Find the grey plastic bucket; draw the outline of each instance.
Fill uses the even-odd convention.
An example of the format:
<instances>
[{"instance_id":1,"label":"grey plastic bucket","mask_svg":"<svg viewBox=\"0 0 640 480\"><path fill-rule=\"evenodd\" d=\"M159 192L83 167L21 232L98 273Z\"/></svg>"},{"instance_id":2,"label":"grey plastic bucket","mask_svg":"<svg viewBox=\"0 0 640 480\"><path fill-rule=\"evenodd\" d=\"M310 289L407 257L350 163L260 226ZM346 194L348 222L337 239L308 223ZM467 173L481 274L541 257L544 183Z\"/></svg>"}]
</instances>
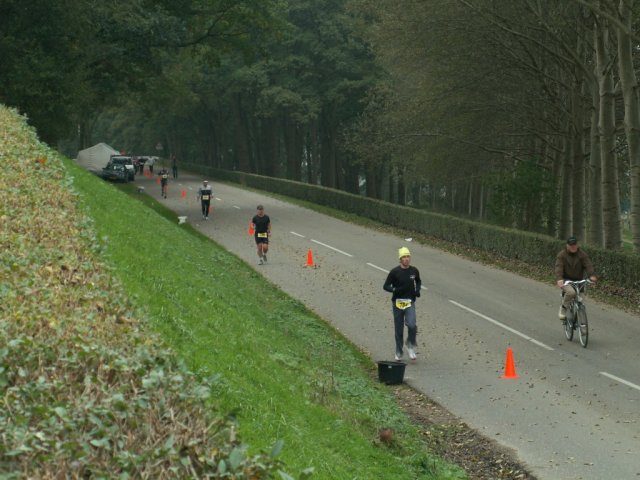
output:
<instances>
[{"instance_id":1,"label":"grey plastic bucket","mask_svg":"<svg viewBox=\"0 0 640 480\"><path fill-rule=\"evenodd\" d=\"M402 362L394 361L377 361L379 381L388 385L401 384L403 380L406 364Z\"/></svg>"}]
</instances>

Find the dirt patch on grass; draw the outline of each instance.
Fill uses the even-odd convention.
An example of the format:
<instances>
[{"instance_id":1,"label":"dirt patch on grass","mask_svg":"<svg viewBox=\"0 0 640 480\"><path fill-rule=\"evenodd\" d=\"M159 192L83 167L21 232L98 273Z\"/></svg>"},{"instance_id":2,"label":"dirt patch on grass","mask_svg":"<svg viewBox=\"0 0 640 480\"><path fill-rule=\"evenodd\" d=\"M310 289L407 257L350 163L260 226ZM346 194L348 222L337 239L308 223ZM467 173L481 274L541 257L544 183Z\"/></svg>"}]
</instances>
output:
<instances>
[{"instance_id":1,"label":"dirt patch on grass","mask_svg":"<svg viewBox=\"0 0 640 480\"><path fill-rule=\"evenodd\" d=\"M424 440L429 446L432 452L450 462L458 465L466 471L470 479L479 480L507 479L520 480L536 480L535 476L529 472L525 466L519 463L514 452L501 446L497 442L482 435L463 422L440 405L432 401L425 395L404 384L391 387L401 407L419 428Z\"/></svg>"}]
</instances>

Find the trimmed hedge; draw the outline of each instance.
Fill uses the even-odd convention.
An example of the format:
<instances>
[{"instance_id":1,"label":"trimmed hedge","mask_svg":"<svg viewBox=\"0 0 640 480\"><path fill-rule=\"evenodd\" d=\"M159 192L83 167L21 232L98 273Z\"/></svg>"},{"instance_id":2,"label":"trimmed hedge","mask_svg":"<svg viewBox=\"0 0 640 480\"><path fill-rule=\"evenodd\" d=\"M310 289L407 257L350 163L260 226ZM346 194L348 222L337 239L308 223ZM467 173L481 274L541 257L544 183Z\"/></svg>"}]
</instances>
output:
<instances>
[{"instance_id":1,"label":"trimmed hedge","mask_svg":"<svg viewBox=\"0 0 640 480\"><path fill-rule=\"evenodd\" d=\"M249 187L280 194L355 214L391 226L418 232L443 240L472 247L487 252L522 261L532 265L548 265L551 270L558 252L562 247L562 243L549 236L500 227L441 214L398 205L321 186L283 179L241 172L224 170L196 164L185 164L185 169L222 180L241 184ZM598 275L609 282L640 290L640 256L621 252L604 250L593 247L588 247L589 254L594 263Z\"/></svg>"}]
</instances>

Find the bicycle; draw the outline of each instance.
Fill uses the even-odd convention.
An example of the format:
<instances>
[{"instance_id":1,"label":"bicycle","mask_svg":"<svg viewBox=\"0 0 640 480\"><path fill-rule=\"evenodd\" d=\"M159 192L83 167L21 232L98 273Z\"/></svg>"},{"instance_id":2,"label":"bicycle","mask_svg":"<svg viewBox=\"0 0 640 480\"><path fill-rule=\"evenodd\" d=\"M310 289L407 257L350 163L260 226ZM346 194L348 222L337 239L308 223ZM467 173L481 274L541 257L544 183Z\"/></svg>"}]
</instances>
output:
<instances>
[{"instance_id":1,"label":"bicycle","mask_svg":"<svg viewBox=\"0 0 640 480\"><path fill-rule=\"evenodd\" d=\"M563 285L570 285L576 292L575 300L568 306L566 313L566 319L563 323L565 335L568 340L572 341L574 335L574 331L578 329L579 340L583 348L587 346L589 335L588 322L586 308L583 299L587 286L594 283L588 279L577 281L566 281Z\"/></svg>"}]
</instances>

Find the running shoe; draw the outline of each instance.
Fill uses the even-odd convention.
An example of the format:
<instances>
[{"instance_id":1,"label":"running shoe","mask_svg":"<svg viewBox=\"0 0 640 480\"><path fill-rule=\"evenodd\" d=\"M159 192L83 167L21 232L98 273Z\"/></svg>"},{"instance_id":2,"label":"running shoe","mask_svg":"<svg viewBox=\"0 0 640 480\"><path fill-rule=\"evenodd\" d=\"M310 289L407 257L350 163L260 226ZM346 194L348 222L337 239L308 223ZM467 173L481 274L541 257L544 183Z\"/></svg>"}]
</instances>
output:
<instances>
[{"instance_id":1,"label":"running shoe","mask_svg":"<svg viewBox=\"0 0 640 480\"><path fill-rule=\"evenodd\" d=\"M416 359L416 355L415 351L413 347L408 347L408 353L411 360L415 360Z\"/></svg>"}]
</instances>

